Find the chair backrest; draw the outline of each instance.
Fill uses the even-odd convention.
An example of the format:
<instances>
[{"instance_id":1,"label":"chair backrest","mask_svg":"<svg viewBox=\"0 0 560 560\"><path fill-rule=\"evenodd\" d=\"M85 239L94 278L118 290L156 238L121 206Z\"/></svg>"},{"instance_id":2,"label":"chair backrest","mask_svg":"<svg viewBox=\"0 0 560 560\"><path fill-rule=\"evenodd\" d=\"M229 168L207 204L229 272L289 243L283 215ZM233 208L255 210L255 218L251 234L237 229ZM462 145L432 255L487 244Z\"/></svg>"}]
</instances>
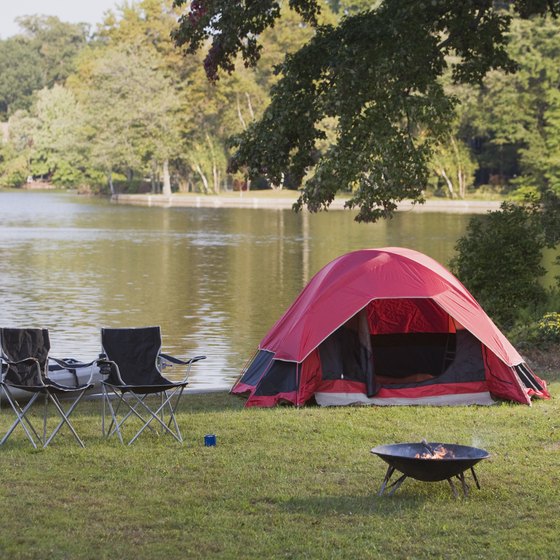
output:
<instances>
[{"instance_id":1,"label":"chair backrest","mask_svg":"<svg viewBox=\"0 0 560 560\"><path fill-rule=\"evenodd\" d=\"M153 385L170 383L162 376L158 366L158 360L162 344L160 326L153 327L127 328L102 328L101 333L103 351L107 358L117 364L122 382L127 385ZM112 378L113 372L107 380L111 383L120 384L120 380Z\"/></svg>"},{"instance_id":2,"label":"chair backrest","mask_svg":"<svg viewBox=\"0 0 560 560\"><path fill-rule=\"evenodd\" d=\"M43 385L48 369L48 356L50 349L50 342L48 330L36 328L0 328L0 344L2 355L8 362L17 362L26 361L16 365L8 364L4 378L6 382L21 386L36 386ZM27 360L31 358L36 361Z\"/></svg>"}]
</instances>

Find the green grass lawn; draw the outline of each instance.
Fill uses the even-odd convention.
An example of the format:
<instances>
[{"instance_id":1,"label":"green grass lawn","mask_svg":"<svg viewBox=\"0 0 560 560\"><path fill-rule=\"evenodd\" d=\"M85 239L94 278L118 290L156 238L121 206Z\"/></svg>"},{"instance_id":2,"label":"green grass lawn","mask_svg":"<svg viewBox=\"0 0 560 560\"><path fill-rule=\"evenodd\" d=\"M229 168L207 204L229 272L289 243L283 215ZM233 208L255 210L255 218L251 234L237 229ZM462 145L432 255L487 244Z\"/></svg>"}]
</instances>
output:
<instances>
[{"instance_id":1,"label":"green grass lawn","mask_svg":"<svg viewBox=\"0 0 560 560\"><path fill-rule=\"evenodd\" d=\"M550 385L554 399L535 402L532 407L508 404L485 407L432 408L428 407L380 407L243 409L243 401L225 394L187 395L178 417L187 441L184 445L145 432L131 448L100 438L100 401L85 401L77 410L73 421L88 447L80 449L66 429L47 450L34 451L20 428L0 450L0 508L1 514L0 559L54 559L288 558L344 559L391 558L560 558L560 382ZM369 451L374 445L424 439L485 447L492 458L477 465L481 491L473 486L467 498L454 499L447 482L424 483L408 479L393 496L377 496L387 465ZM0 429L3 433L13 418L5 406L0 413ZM203 447L205 433L217 433L217 447Z\"/></svg>"}]
</instances>

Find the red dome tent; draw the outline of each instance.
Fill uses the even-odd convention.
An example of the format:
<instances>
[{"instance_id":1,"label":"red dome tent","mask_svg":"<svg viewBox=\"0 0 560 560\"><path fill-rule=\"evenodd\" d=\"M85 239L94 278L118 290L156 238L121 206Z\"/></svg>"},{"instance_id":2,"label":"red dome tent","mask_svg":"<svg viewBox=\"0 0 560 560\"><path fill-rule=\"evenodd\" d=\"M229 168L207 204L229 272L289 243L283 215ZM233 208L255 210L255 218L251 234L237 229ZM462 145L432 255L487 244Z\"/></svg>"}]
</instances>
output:
<instances>
[{"instance_id":1,"label":"red dome tent","mask_svg":"<svg viewBox=\"0 0 560 560\"><path fill-rule=\"evenodd\" d=\"M374 404L382 405L411 404L491 404L493 397L530 404L532 396L549 398L545 383L534 374L464 286L447 270L431 258L413 250L401 248L384 248L351 252L334 260L317 273L261 342L257 352L232 389L232 393L247 396L247 406L273 406L279 403L290 403L299 406L314 400L321 405Z\"/></svg>"}]
</instances>

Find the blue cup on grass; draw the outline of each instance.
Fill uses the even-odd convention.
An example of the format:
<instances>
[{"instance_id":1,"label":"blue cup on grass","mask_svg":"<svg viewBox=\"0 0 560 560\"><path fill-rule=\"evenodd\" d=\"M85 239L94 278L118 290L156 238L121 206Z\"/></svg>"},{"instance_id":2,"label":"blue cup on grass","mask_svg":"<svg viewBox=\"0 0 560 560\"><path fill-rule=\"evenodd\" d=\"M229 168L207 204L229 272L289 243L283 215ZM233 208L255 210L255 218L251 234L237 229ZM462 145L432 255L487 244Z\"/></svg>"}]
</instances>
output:
<instances>
[{"instance_id":1,"label":"blue cup on grass","mask_svg":"<svg viewBox=\"0 0 560 560\"><path fill-rule=\"evenodd\" d=\"M208 434L204 436L204 445L207 447L216 446L216 435L214 434Z\"/></svg>"}]
</instances>

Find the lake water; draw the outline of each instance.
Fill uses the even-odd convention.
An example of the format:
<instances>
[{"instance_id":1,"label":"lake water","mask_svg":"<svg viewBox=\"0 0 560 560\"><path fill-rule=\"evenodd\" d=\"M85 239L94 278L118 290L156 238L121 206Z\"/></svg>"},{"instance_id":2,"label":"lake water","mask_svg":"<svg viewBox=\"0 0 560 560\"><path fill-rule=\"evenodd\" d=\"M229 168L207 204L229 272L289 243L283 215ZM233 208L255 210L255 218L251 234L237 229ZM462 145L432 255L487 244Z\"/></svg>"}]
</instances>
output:
<instances>
[{"instance_id":1,"label":"lake water","mask_svg":"<svg viewBox=\"0 0 560 560\"><path fill-rule=\"evenodd\" d=\"M53 356L93 360L100 351L100 328L157 325L162 327L164 351L179 356L208 355L208 359L193 366L191 385L200 389L231 385L265 334L316 272L337 256L355 249L390 246L404 246L422 251L447 266L457 240L464 232L470 216L457 214L402 212L390 221L367 225L354 223L352 212L336 211L314 215L283 210L156 208L124 206L74 195L43 192L0 192L0 325L49 327Z\"/></svg>"}]
</instances>

